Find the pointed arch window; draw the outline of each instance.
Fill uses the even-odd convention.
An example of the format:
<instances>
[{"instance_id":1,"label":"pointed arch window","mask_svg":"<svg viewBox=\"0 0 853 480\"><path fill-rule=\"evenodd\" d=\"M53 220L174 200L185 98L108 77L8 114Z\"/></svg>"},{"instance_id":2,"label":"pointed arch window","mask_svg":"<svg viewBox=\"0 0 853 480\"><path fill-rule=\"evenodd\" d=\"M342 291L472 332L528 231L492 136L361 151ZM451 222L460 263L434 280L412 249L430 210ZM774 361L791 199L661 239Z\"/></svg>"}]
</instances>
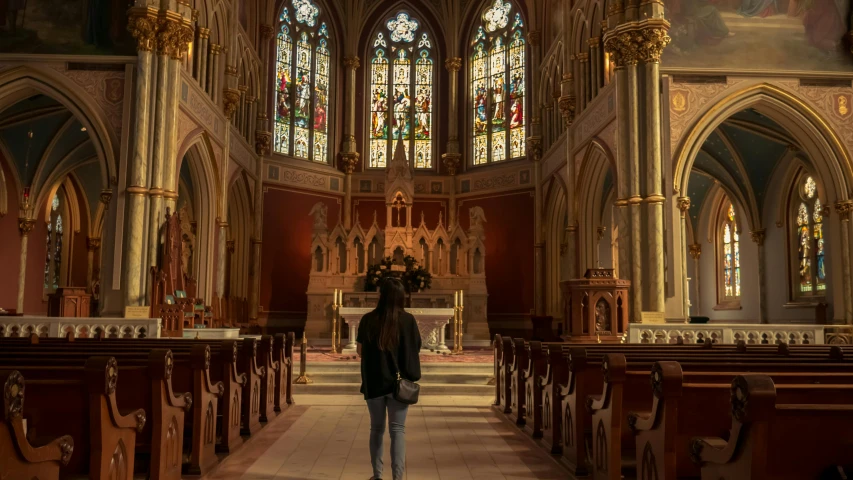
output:
<instances>
[{"instance_id":1,"label":"pointed arch window","mask_svg":"<svg viewBox=\"0 0 853 480\"><path fill-rule=\"evenodd\" d=\"M741 293L740 239L740 232L734 207L731 203L724 201L719 223L718 238L720 255L719 260L719 285L718 289L719 295L718 304L735 304L740 301Z\"/></svg>"},{"instance_id":2,"label":"pointed arch window","mask_svg":"<svg viewBox=\"0 0 853 480\"><path fill-rule=\"evenodd\" d=\"M368 122L369 168L385 168L397 139L402 139L408 159L418 169L433 169L434 145L432 101L435 87L435 63L431 36L421 25L420 21L402 10L383 23L372 38L370 68L368 81L370 90L368 107L369 115Z\"/></svg>"},{"instance_id":3,"label":"pointed arch window","mask_svg":"<svg viewBox=\"0 0 853 480\"><path fill-rule=\"evenodd\" d=\"M49 206L49 211L46 234L46 244L44 274L44 293L51 293L64 284L63 280L64 264L65 240L64 236L66 229L67 215L65 215L66 208L64 195L61 186L54 195Z\"/></svg>"},{"instance_id":4,"label":"pointed arch window","mask_svg":"<svg viewBox=\"0 0 853 480\"><path fill-rule=\"evenodd\" d=\"M495 0L482 14L481 23L475 30L470 45L470 94L472 108L470 124L472 128L472 157L474 166L523 157L525 153L526 131L525 126L526 42L524 38L524 22L520 12L509 1Z\"/></svg>"},{"instance_id":5,"label":"pointed arch window","mask_svg":"<svg viewBox=\"0 0 853 480\"><path fill-rule=\"evenodd\" d=\"M792 201L790 206L793 219L792 239L791 244L796 247L795 255L792 255L794 263L793 274L794 287L794 298L824 297L827 286L827 280L825 260L826 247L825 236L824 208L818 194L818 184L811 175L805 174L798 179L796 195L792 195Z\"/></svg>"},{"instance_id":6,"label":"pointed arch window","mask_svg":"<svg viewBox=\"0 0 853 480\"><path fill-rule=\"evenodd\" d=\"M331 72L329 31L318 6L308 0L292 0L292 12L285 6L280 15L280 30L277 37L276 76L275 90L276 94L274 137L274 152L322 163L329 163L328 143L329 139L328 113L330 105L329 90Z\"/></svg>"}]
</instances>

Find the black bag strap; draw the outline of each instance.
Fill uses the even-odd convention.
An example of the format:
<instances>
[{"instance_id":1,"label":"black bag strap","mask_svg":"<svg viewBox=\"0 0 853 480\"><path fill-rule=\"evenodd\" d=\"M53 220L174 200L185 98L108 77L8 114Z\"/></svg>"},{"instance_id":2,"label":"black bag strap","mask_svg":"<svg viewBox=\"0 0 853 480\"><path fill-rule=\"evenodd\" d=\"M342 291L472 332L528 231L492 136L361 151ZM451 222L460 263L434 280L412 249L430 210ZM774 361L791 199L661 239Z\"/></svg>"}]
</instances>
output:
<instances>
[{"instance_id":1,"label":"black bag strap","mask_svg":"<svg viewBox=\"0 0 853 480\"><path fill-rule=\"evenodd\" d=\"M401 380L401 377L400 372L396 358L396 353L392 351L388 353L390 353L392 361L396 375L396 379L397 381Z\"/></svg>"}]
</instances>

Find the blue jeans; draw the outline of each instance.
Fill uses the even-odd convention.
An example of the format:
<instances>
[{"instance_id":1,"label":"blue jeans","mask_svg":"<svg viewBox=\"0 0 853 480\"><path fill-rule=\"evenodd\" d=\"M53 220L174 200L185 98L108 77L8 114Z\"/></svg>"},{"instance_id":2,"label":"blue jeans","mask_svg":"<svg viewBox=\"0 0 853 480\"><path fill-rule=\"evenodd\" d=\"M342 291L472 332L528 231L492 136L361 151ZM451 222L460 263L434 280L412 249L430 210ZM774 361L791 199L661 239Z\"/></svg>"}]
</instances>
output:
<instances>
[{"instance_id":1,"label":"blue jeans","mask_svg":"<svg viewBox=\"0 0 853 480\"><path fill-rule=\"evenodd\" d=\"M385 429L386 408L390 427L392 468L394 480L402 480L405 467L405 427L408 405L398 402L391 393L384 396L367 400L367 404L370 416L370 435L369 446L374 478L381 479L383 472L383 440Z\"/></svg>"}]
</instances>

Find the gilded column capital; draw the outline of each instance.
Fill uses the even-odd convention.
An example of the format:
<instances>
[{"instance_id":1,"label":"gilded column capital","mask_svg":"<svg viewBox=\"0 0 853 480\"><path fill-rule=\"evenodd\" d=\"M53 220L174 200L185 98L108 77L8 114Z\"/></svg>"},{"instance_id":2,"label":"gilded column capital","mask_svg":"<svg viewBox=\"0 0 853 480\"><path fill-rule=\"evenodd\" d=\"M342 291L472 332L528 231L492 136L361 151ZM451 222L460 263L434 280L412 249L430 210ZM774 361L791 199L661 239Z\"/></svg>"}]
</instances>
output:
<instances>
[{"instance_id":1,"label":"gilded column capital","mask_svg":"<svg viewBox=\"0 0 853 480\"><path fill-rule=\"evenodd\" d=\"M230 88L224 88L223 91L223 106L224 112L229 119L232 118L237 109L238 103L240 99L240 91L236 89Z\"/></svg>"},{"instance_id":2,"label":"gilded column capital","mask_svg":"<svg viewBox=\"0 0 853 480\"><path fill-rule=\"evenodd\" d=\"M688 250L690 255L694 260L698 260L700 258L701 254L701 244L695 243L697 244L693 244L689 245Z\"/></svg>"},{"instance_id":3,"label":"gilded column capital","mask_svg":"<svg viewBox=\"0 0 853 480\"><path fill-rule=\"evenodd\" d=\"M150 52L154 49L157 30L157 10L146 7L131 7L128 12L128 29L131 34L137 41L137 51L143 51Z\"/></svg>"},{"instance_id":4,"label":"gilded column capital","mask_svg":"<svg viewBox=\"0 0 853 480\"><path fill-rule=\"evenodd\" d=\"M208 39L210 35L211 31L209 28L199 27L198 29L198 33L199 39Z\"/></svg>"},{"instance_id":5,"label":"gilded column capital","mask_svg":"<svg viewBox=\"0 0 853 480\"><path fill-rule=\"evenodd\" d=\"M356 70L360 67L360 58L357 56L348 56L343 58L343 64L347 69Z\"/></svg>"},{"instance_id":6,"label":"gilded column capital","mask_svg":"<svg viewBox=\"0 0 853 480\"><path fill-rule=\"evenodd\" d=\"M542 138L539 136L532 136L527 138L527 155L530 160L534 162L540 162L542 155Z\"/></svg>"},{"instance_id":7,"label":"gilded column capital","mask_svg":"<svg viewBox=\"0 0 853 480\"><path fill-rule=\"evenodd\" d=\"M528 32L528 40L531 46L533 47L537 47L540 45L541 37L541 32L538 30L532 30Z\"/></svg>"},{"instance_id":8,"label":"gilded column capital","mask_svg":"<svg viewBox=\"0 0 853 480\"><path fill-rule=\"evenodd\" d=\"M572 125L574 119L574 115L576 107L576 100L573 94L559 97L558 104L560 111L565 123L565 126L568 127Z\"/></svg>"},{"instance_id":9,"label":"gilded column capital","mask_svg":"<svg viewBox=\"0 0 853 480\"><path fill-rule=\"evenodd\" d=\"M35 220L33 219L23 217L19 217L18 227L20 232L22 236L27 236L33 229L35 224Z\"/></svg>"},{"instance_id":10,"label":"gilded column capital","mask_svg":"<svg viewBox=\"0 0 853 480\"><path fill-rule=\"evenodd\" d=\"M259 113L257 117L257 121L261 123L265 122L268 120L268 116L266 113L262 112L263 113Z\"/></svg>"},{"instance_id":11,"label":"gilded column capital","mask_svg":"<svg viewBox=\"0 0 853 480\"><path fill-rule=\"evenodd\" d=\"M209 49L211 54L215 55L219 55L222 51L222 45L218 44L209 44Z\"/></svg>"},{"instance_id":12,"label":"gilded column capital","mask_svg":"<svg viewBox=\"0 0 853 480\"><path fill-rule=\"evenodd\" d=\"M596 47L599 45L600 41L600 37L590 37L587 42L590 47Z\"/></svg>"},{"instance_id":13,"label":"gilded column capital","mask_svg":"<svg viewBox=\"0 0 853 480\"><path fill-rule=\"evenodd\" d=\"M639 59L646 63L660 63L660 58L665 47L670 43L671 39L667 33L667 29L663 26L657 26L655 27L648 27L644 28L640 31L641 35L635 38L639 41L638 50Z\"/></svg>"},{"instance_id":14,"label":"gilded column capital","mask_svg":"<svg viewBox=\"0 0 853 480\"><path fill-rule=\"evenodd\" d=\"M226 246L227 252L233 254L235 250L235 246L236 246L235 240L227 240L226 242Z\"/></svg>"},{"instance_id":15,"label":"gilded column capital","mask_svg":"<svg viewBox=\"0 0 853 480\"><path fill-rule=\"evenodd\" d=\"M270 25L263 24L259 26L259 31L262 38L262 39L267 40L273 37L274 33L274 27Z\"/></svg>"},{"instance_id":16,"label":"gilded column capital","mask_svg":"<svg viewBox=\"0 0 853 480\"><path fill-rule=\"evenodd\" d=\"M339 155L341 164L346 174L351 175L355 170L358 164L360 156L359 152L341 152Z\"/></svg>"},{"instance_id":17,"label":"gilded column capital","mask_svg":"<svg viewBox=\"0 0 853 480\"><path fill-rule=\"evenodd\" d=\"M462 59L459 57L450 57L445 60L445 68L450 72L457 72L461 69L462 63Z\"/></svg>"},{"instance_id":18,"label":"gilded column capital","mask_svg":"<svg viewBox=\"0 0 853 480\"><path fill-rule=\"evenodd\" d=\"M458 173L459 168L461 164L461 153L444 153L441 157L446 170L449 175L454 176Z\"/></svg>"},{"instance_id":19,"label":"gilded column capital","mask_svg":"<svg viewBox=\"0 0 853 480\"><path fill-rule=\"evenodd\" d=\"M244 94L247 92L248 88L248 86L246 85L238 85L237 89L242 93L240 94Z\"/></svg>"},{"instance_id":20,"label":"gilded column capital","mask_svg":"<svg viewBox=\"0 0 853 480\"><path fill-rule=\"evenodd\" d=\"M766 229L761 229L754 231L750 232L751 237L753 242L759 246L763 246L765 238L766 233Z\"/></svg>"},{"instance_id":21,"label":"gilded column capital","mask_svg":"<svg viewBox=\"0 0 853 480\"><path fill-rule=\"evenodd\" d=\"M611 2L608 8L608 15L616 15L625 11L623 0L616 0L618 1Z\"/></svg>"},{"instance_id":22,"label":"gilded column capital","mask_svg":"<svg viewBox=\"0 0 853 480\"><path fill-rule=\"evenodd\" d=\"M225 70L225 74L230 76L237 77L238 77L237 67L232 65L226 65Z\"/></svg>"},{"instance_id":23,"label":"gilded column capital","mask_svg":"<svg viewBox=\"0 0 853 480\"><path fill-rule=\"evenodd\" d=\"M619 46L619 56L622 60L623 65L635 65L638 63L640 54L639 49L641 39L642 41L642 36L633 31L626 31L617 35L617 39Z\"/></svg>"},{"instance_id":24,"label":"gilded column capital","mask_svg":"<svg viewBox=\"0 0 853 480\"><path fill-rule=\"evenodd\" d=\"M112 196L113 193L111 189L103 189L100 193L99 198L100 202L104 204L105 206L109 204L111 200Z\"/></svg>"},{"instance_id":25,"label":"gilded column capital","mask_svg":"<svg viewBox=\"0 0 853 480\"><path fill-rule=\"evenodd\" d=\"M193 22L197 22L200 16L200 11L196 9L192 9L191 14L191 18Z\"/></svg>"},{"instance_id":26,"label":"gilded column capital","mask_svg":"<svg viewBox=\"0 0 853 480\"><path fill-rule=\"evenodd\" d=\"M271 142L272 136L271 132L267 131L257 130L255 133L255 146L257 155L262 156L269 156L271 151Z\"/></svg>"},{"instance_id":27,"label":"gilded column capital","mask_svg":"<svg viewBox=\"0 0 853 480\"><path fill-rule=\"evenodd\" d=\"M604 226L598 226L597 229L598 239L599 241L604 238L604 234L606 231L606 227Z\"/></svg>"},{"instance_id":28,"label":"gilded column capital","mask_svg":"<svg viewBox=\"0 0 853 480\"><path fill-rule=\"evenodd\" d=\"M255 96L251 95L246 95L245 98L245 102L250 104L255 102L257 99Z\"/></svg>"},{"instance_id":29,"label":"gilded column capital","mask_svg":"<svg viewBox=\"0 0 853 480\"><path fill-rule=\"evenodd\" d=\"M589 59L589 54L587 53L577 53L576 56L577 60L583 63L583 62L587 62Z\"/></svg>"},{"instance_id":30,"label":"gilded column capital","mask_svg":"<svg viewBox=\"0 0 853 480\"><path fill-rule=\"evenodd\" d=\"M101 238L93 237L87 237L86 240L87 251L92 251L96 250L101 247Z\"/></svg>"},{"instance_id":31,"label":"gilded column capital","mask_svg":"<svg viewBox=\"0 0 853 480\"><path fill-rule=\"evenodd\" d=\"M681 213L682 218L686 217L688 211L691 205L691 201L689 197L677 197L677 206Z\"/></svg>"},{"instance_id":32,"label":"gilded column capital","mask_svg":"<svg viewBox=\"0 0 853 480\"><path fill-rule=\"evenodd\" d=\"M158 16L158 27L156 35L156 51L158 55L168 55L172 57L180 54L175 52L180 52L181 32L181 17L174 12L161 10Z\"/></svg>"},{"instance_id":33,"label":"gilded column capital","mask_svg":"<svg viewBox=\"0 0 853 480\"><path fill-rule=\"evenodd\" d=\"M848 221L850 212L853 211L853 201L849 200L839 202L834 205L836 211L839 215L840 220L844 221Z\"/></svg>"}]
</instances>

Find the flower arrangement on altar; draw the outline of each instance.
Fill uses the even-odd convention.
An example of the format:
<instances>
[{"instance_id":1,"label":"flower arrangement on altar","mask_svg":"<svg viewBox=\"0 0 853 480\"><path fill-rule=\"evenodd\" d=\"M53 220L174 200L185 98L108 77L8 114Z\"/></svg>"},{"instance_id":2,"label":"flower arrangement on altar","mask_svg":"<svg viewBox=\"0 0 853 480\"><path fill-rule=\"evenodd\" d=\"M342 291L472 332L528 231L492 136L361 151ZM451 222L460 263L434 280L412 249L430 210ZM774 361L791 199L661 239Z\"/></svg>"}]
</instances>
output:
<instances>
[{"instance_id":1,"label":"flower arrangement on altar","mask_svg":"<svg viewBox=\"0 0 853 480\"><path fill-rule=\"evenodd\" d=\"M382 280L387 277L392 276L402 279L407 292L411 293L429 289L431 286L431 273L418 264L417 260L413 257L408 255L403 258L402 265L390 257L385 257L379 263L369 267L365 278L364 291L376 291Z\"/></svg>"}]
</instances>

